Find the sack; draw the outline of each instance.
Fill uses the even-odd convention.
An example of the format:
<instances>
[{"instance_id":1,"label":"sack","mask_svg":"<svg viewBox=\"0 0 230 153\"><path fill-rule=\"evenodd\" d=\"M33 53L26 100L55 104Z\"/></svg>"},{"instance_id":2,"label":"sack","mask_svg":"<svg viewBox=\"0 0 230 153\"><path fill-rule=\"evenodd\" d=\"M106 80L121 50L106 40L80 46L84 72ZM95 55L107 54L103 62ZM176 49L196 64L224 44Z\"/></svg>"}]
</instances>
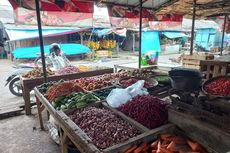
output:
<instances>
[{"instance_id":1,"label":"sack","mask_svg":"<svg viewBox=\"0 0 230 153\"><path fill-rule=\"evenodd\" d=\"M134 97L138 95L148 95L147 89L144 88L144 80L139 80L134 84L130 86L125 89L119 89L117 88L112 90L109 95L108 95L106 99L108 104L112 107L115 108L117 108L123 104L127 103L130 100Z\"/></svg>"}]
</instances>

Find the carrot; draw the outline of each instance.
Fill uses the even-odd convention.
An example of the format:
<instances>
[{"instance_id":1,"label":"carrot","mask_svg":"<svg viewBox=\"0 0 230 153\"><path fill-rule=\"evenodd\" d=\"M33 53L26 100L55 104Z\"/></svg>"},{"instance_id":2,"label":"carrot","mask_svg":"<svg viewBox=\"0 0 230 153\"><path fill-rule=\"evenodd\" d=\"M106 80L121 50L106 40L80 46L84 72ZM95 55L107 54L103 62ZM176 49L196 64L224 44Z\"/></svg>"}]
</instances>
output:
<instances>
[{"instance_id":1,"label":"carrot","mask_svg":"<svg viewBox=\"0 0 230 153\"><path fill-rule=\"evenodd\" d=\"M167 147L166 149L171 151L175 151L174 150L176 146L176 143L173 141L171 141L171 142Z\"/></svg>"},{"instance_id":2,"label":"carrot","mask_svg":"<svg viewBox=\"0 0 230 153\"><path fill-rule=\"evenodd\" d=\"M130 153L136 149L137 147L137 145L134 145L130 147L130 148L123 152L124 153Z\"/></svg>"},{"instance_id":3,"label":"carrot","mask_svg":"<svg viewBox=\"0 0 230 153\"><path fill-rule=\"evenodd\" d=\"M175 136L173 139L176 144L186 144L186 139L183 138L179 136Z\"/></svg>"},{"instance_id":4,"label":"carrot","mask_svg":"<svg viewBox=\"0 0 230 153\"><path fill-rule=\"evenodd\" d=\"M173 153L173 152L163 148L160 148L160 153Z\"/></svg>"},{"instance_id":5,"label":"carrot","mask_svg":"<svg viewBox=\"0 0 230 153\"><path fill-rule=\"evenodd\" d=\"M197 151L197 150L199 146L199 144L191 141L189 140L187 140L187 144L189 145L192 150L193 151Z\"/></svg>"},{"instance_id":6,"label":"carrot","mask_svg":"<svg viewBox=\"0 0 230 153\"><path fill-rule=\"evenodd\" d=\"M139 147L134 150L134 153L138 153L142 152L142 151L146 146L147 148L147 144L146 143L142 143Z\"/></svg>"},{"instance_id":7,"label":"carrot","mask_svg":"<svg viewBox=\"0 0 230 153\"><path fill-rule=\"evenodd\" d=\"M161 142L159 140L157 147L157 152L155 153L161 153L160 149L161 147Z\"/></svg>"},{"instance_id":8,"label":"carrot","mask_svg":"<svg viewBox=\"0 0 230 153\"><path fill-rule=\"evenodd\" d=\"M157 149L157 147L159 140L157 140L152 143L151 144L151 148L156 149Z\"/></svg>"}]
</instances>

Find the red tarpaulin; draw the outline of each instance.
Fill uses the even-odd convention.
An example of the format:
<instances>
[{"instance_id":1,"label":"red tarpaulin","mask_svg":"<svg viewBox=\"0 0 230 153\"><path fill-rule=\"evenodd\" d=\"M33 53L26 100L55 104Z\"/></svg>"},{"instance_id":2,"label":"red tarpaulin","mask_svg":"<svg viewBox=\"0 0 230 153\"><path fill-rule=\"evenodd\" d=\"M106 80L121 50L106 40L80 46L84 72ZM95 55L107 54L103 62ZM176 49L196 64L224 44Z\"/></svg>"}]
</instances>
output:
<instances>
[{"instance_id":1,"label":"red tarpaulin","mask_svg":"<svg viewBox=\"0 0 230 153\"><path fill-rule=\"evenodd\" d=\"M93 12L94 7L93 2L83 2L76 0L40 0L40 4L41 16L42 24L46 26L69 26L88 27L92 27L93 23ZM16 24L36 25L37 23L35 8L35 1L29 0L9 0L14 9L16 16Z\"/></svg>"}]
</instances>

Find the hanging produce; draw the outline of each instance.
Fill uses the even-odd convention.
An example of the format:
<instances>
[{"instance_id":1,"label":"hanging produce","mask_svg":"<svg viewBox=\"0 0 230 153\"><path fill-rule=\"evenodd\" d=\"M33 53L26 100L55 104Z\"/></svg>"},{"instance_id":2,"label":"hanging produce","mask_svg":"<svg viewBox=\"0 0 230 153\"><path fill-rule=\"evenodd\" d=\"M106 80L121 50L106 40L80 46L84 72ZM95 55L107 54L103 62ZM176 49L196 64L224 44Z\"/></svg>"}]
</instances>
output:
<instances>
[{"instance_id":1,"label":"hanging produce","mask_svg":"<svg viewBox=\"0 0 230 153\"><path fill-rule=\"evenodd\" d=\"M141 95L134 97L134 98L125 104L119 107L118 110L122 112L128 116L132 118L146 127L152 129L164 124L165 123L166 123L168 118L167 109L166 110L167 103L163 101L156 97L149 95Z\"/></svg>"},{"instance_id":2,"label":"hanging produce","mask_svg":"<svg viewBox=\"0 0 230 153\"><path fill-rule=\"evenodd\" d=\"M100 42L96 41L98 42L91 41L88 41L87 43L87 47L88 47L93 50L98 50L100 47Z\"/></svg>"},{"instance_id":3,"label":"hanging produce","mask_svg":"<svg viewBox=\"0 0 230 153\"><path fill-rule=\"evenodd\" d=\"M111 111L104 108L89 107L85 108L76 110L71 114L70 113L70 118L85 132L92 141L94 145L100 149L104 149L116 144L123 142L128 139L134 137L140 133L137 129L132 126L131 124L117 116L116 114Z\"/></svg>"},{"instance_id":4,"label":"hanging produce","mask_svg":"<svg viewBox=\"0 0 230 153\"><path fill-rule=\"evenodd\" d=\"M125 151L123 153L145 153L207 153L207 151L199 144L198 143L186 138L180 136L169 134L163 134L156 140L150 143L147 143L143 142L142 144L138 145L133 145Z\"/></svg>"},{"instance_id":5,"label":"hanging produce","mask_svg":"<svg viewBox=\"0 0 230 153\"><path fill-rule=\"evenodd\" d=\"M100 48L103 49L112 49L116 47L116 41L114 40L104 40L100 41Z\"/></svg>"}]
</instances>

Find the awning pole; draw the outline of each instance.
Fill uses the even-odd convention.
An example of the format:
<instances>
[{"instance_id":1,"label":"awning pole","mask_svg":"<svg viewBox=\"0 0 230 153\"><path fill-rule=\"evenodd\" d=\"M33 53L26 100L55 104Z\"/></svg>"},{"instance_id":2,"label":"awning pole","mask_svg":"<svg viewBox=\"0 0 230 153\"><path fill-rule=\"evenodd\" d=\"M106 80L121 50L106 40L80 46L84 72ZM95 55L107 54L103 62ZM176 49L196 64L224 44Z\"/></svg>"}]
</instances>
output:
<instances>
[{"instance_id":1,"label":"awning pole","mask_svg":"<svg viewBox=\"0 0 230 153\"><path fill-rule=\"evenodd\" d=\"M139 17L140 21L139 24L140 22L139 29L139 65L138 67L140 70L141 66L141 54L142 42L141 44L142 38L141 39L142 35L142 0L140 0L140 16Z\"/></svg>"},{"instance_id":2,"label":"awning pole","mask_svg":"<svg viewBox=\"0 0 230 153\"><path fill-rule=\"evenodd\" d=\"M39 0L35 0L36 7L37 23L39 35L40 45L41 56L42 62L43 74L44 78L44 82L47 82L47 78L46 67L45 59L44 50L43 40L42 31L41 22L40 11L39 4Z\"/></svg>"},{"instance_id":3,"label":"awning pole","mask_svg":"<svg viewBox=\"0 0 230 153\"><path fill-rule=\"evenodd\" d=\"M224 42L225 28L226 27L227 15L225 15L223 26L222 39L221 44L221 48L220 55L222 55Z\"/></svg>"},{"instance_id":4,"label":"awning pole","mask_svg":"<svg viewBox=\"0 0 230 153\"><path fill-rule=\"evenodd\" d=\"M194 54L193 53L193 49L194 37L195 21L195 17L196 13L195 15L196 11L196 0L194 0L193 5L193 10L192 23L191 39L191 43L190 46L191 44L190 49L190 55Z\"/></svg>"}]
</instances>

